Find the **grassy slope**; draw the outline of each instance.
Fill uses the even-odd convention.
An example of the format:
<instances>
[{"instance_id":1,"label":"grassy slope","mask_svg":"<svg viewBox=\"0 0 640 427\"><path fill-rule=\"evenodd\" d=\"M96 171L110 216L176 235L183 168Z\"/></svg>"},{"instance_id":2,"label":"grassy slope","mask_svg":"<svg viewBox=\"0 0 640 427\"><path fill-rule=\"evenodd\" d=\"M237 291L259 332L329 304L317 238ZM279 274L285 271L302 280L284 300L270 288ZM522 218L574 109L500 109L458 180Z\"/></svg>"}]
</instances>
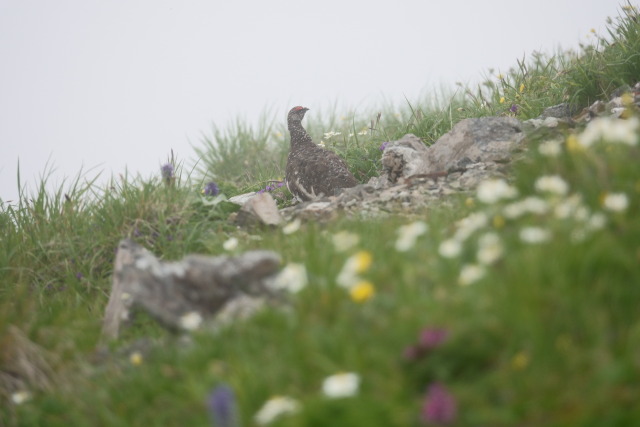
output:
<instances>
[{"instance_id":1,"label":"grassy slope","mask_svg":"<svg viewBox=\"0 0 640 427\"><path fill-rule=\"evenodd\" d=\"M122 236L131 236L165 259L175 259L191 252L218 254L228 236L244 236L227 223L224 206L208 207L189 182L177 180L172 185L123 179L102 190L77 181L74 189L49 195L42 191L0 211L0 372L0 425L207 425L206 400L214 386L225 383L235 391L240 418L249 426L256 411L273 395L290 395L302 403L299 414L278 419L284 425L344 425L418 425L427 385L439 380L458 401L458 425L632 425L639 422L640 323L637 308L640 301L640 247L638 146L604 143L585 150L571 150L572 129L531 136L529 157L516 170L514 182L522 199L535 193L553 207L568 198L537 194L533 184L540 175L559 175L569 184L570 194L579 194L589 215L603 213L607 224L576 239L588 226L578 213L559 220L552 212L509 219L504 214L504 202L490 205L460 200L454 209L426 209L421 219L430 228L407 253L394 249L399 227L416 219L397 217L376 221L341 220L325 226L309 224L287 236L278 230L254 231L260 239L242 239L238 251L254 248L274 249L288 262L305 264L310 285L292 298L292 311L266 311L215 334L195 332L190 345L168 335L142 315L104 361L96 353L101 315L107 301L115 246ZM635 83L640 73L640 29L632 10L623 10L621 18L610 24L609 43L601 39L597 48L585 48L580 55L537 56L521 63L500 79L492 75L479 89L461 89L440 108L411 106L396 114L388 107L372 135L356 135L377 113L346 120L338 116L308 124L312 135L321 140L322 132L339 131L343 134L325 141L345 155L362 181L376 172L380 142L412 132L431 143L462 118L504 114L516 103L520 119L535 117L545 107L565 100L581 107L608 96L618 86ZM226 150L204 143L201 172L215 178L228 195L265 186L268 180L281 178L286 145L280 123L253 129L241 123L226 133L216 130L213 136ZM375 297L357 304L334 281L347 257L361 249L371 252L374 264L362 275L375 285ZM475 264L480 235L496 232L504 250L503 257L485 268L485 276L466 287L457 284L464 265ZM448 259L439 254L440 243L455 233L455 221L475 212L485 213L490 221L464 241L461 255ZM358 372L362 382L357 397L338 400L324 399L320 390L324 377L342 371ZM426 326L447 329L449 338L426 357L408 363L402 353ZM23 405L11 405L8 382L14 377L24 378L33 398ZM131 364L129 346L143 336L157 340L161 348L145 353L141 364ZM518 235L527 225L548 229L554 239L540 244L525 244ZM359 244L345 253L333 247L331 236L344 229L360 236ZM626 193L630 206L621 212L608 212L601 203L611 193ZM536 148L540 140L552 137L561 141L559 157L544 157Z\"/></svg>"}]
</instances>

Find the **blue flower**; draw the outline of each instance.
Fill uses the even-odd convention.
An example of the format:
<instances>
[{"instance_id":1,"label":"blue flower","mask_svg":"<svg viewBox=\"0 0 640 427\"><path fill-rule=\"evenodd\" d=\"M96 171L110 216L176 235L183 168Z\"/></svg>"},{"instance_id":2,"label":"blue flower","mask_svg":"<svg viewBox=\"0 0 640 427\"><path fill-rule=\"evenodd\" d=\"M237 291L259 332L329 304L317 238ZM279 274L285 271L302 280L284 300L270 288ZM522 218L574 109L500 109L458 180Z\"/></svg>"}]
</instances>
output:
<instances>
[{"instance_id":1,"label":"blue flower","mask_svg":"<svg viewBox=\"0 0 640 427\"><path fill-rule=\"evenodd\" d=\"M235 404L235 397L232 389L225 385L220 385L215 388L208 397L207 405L215 427L233 427L238 425Z\"/></svg>"},{"instance_id":2,"label":"blue flower","mask_svg":"<svg viewBox=\"0 0 640 427\"><path fill-rule=\"evenodd\" d=\"M174 168L173 164L169 163L167 163L161 167L161 174L163 179L168 183L174 178Z\"/></svg>"},{"instance_id":3,"label":"blue flower","mask_svg":"<svg viewBox=\"0 0 640 427\"><path fill-rule=\"evenodd\" d=\"M207 196L215 196L219 194L219 188L217 184L215 182L211 181L206 184L203 190L203 194Z\"/></svg>"}]
</instances>

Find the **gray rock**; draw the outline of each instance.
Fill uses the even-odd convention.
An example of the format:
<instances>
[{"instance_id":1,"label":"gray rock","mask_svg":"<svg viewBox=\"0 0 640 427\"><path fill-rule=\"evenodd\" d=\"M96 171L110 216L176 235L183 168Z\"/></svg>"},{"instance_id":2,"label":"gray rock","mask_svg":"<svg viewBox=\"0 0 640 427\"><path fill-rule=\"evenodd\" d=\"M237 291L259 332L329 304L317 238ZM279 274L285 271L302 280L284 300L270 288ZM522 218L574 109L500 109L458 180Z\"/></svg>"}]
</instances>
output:
<instances>
[{"instance_id":1,"label":"gray rock","mask_svg":"<svg viewBox=\"0 0 640 427\"><path fill-rule=\"evenodd\" d=\"M426 174L447 171L453 171L463 169L466 164L484 162L508 162L511 157L513 150L519 147L523 141L524 135L521 121L512 117L488 117L480 118L465 119L456 124L451 131L444 135L429 147L424 168Z\"/></svg>"},{"instance_id":2,"label":"gray rock","mask_svg":"<svg viewBox=\"0 0 640 427\"><path fill-rule=\"evenodd\" d=\"M246 193L229 198L228 201L236 204L241 206L243 205L249 200L257 195L259 193L253 192L249 192L251 193Z\"/></svg>"},{"instance_id":3,"label":"gray rock","mask_svg":"<svg viewBox=\"0 0 640 427\"><path fill-rule=\"evenodd\" d=\"M174 330L186 330L195 329L202 322L213 319L233 301L241 297L262 298L266 299L278 296L265 285L278 271L280 264L280 257L272 251L250 251L238 256L222 256L212 257L200 255L189 255L181 261L171 262L161 261L143 247L130 240L126 239L120 242L115 263L112 289L103 322L103 336L110 338L117 338L121 322L128 319L131 308L138 307L144 310L165 326Z\"/></svg>"},{"instance_id":4,"label":"gray rock","mask_svg":"<svg viewBox=\"0 0 640 427\"><path fill-rule=\"evenodd\" d=\"M246 200L241 209L239 210L235 219L236 224L243 226L263 225L272 226L277 226L282 223L282 218L278 210L277 205L270 193L264 192L265 193L258 194Z\"/></svg>"},{"instance_id":5,"label":"gray rock","mask_svg":"<svg viewBox=\"0 0 640 427\"><path fill-rule=\"evenodd\" d=\"M539 119L543 120L547 118L552 118L567 119L571 117L579 111L572 107L567 103L562 103L560 104L545 108L538 118Z\"/></svg>"},{"instance_id":6,"label":"gray rock","mask_svg":"<svg viewBox=\"0 0 640 427\"><path fill-rule=\"evenodd\" d=\"M417 174L424 173L425 156L427 152L427 148L423 142L413 134L408 134L399 140L389 143L385 148L382 159L382 163L386 178L391 183L396 183L402 177L406 177Z\"/></svg>"}]
</instances>

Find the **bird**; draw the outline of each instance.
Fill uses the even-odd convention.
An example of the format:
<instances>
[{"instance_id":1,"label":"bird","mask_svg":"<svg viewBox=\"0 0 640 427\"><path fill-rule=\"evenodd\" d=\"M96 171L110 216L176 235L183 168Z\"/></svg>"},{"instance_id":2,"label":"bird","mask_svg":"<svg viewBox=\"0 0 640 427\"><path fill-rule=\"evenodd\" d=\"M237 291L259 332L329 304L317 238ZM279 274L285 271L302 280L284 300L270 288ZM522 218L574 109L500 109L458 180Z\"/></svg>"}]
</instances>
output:
<instances>
[{"instance_id":1,"label":"bird","mask_svg":"<svg viewBox=\"0 0 640 427\"><path fill-rule=\"evenodd\" d=\"M291 137L289 154L287 160L285 181L288 189L298 201L303 202L326 196L332 196L336 194L336 190L357 186L357 181L349 170L345 161L336 154L315 144L310 136L300 123L309 109L305 107L296 106L289 111L287 120L288 128Z\"/></svg>"}]
</instances>

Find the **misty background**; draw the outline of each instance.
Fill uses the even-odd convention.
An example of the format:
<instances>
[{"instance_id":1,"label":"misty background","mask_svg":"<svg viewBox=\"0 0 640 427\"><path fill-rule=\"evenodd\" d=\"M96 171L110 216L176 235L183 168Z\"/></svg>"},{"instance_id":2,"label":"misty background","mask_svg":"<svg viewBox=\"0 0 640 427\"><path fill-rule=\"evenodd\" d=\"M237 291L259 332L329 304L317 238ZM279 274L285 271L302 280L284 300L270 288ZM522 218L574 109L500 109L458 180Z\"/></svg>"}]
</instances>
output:
<instances>
[{"instance_id":1,"label":"misty background","mask_svg":"<svg viewBox=\"0 0 640 427\"><path fill-rule=\"evenodd\" d=\"M478 82L492 69L505 72L535 51L552 53L560 47L577 49L579 43L595 43L593 31L603 36L607 17L616 17L622 4L615 0L543 0L524 2L516 0L488 0L476 2L401 0L393 1L267 1L141 0L108 2L95 0L0 0L0 200L17 200L17 165L28 193L36 188L48 162L51 167L50 188L56 188L83 169L89 178L102 171L99 183L124 172L145 177L157 173L172 149L187 166L195 161L194 145L199 146L202 135L209 135L212 122L219 126L241 117L255 124L266 109L284 121L287 111L296 104L311 108L309 115L337 106L338 110L371 108L384 102L400 106L408 100L416 101L443 87L453 90L455 82Z\"/></svg>"}]
</instances>

